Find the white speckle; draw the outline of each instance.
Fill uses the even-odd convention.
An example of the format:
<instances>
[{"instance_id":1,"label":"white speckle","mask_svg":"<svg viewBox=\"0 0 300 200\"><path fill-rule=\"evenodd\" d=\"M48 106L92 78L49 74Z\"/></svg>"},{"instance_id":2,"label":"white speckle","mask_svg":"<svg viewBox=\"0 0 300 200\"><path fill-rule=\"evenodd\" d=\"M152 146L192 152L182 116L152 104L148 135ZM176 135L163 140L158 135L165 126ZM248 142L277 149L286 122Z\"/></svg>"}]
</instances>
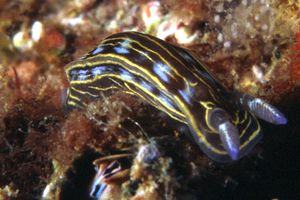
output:
<instances>
[{"instance_id":1,"label":"white speckle","mask_svg":"<svg viewBox=\"0 0 300 200\"><path fill-rule=\"evenodd\" d=\"M191 35L187 29L183 27L179 28L178 28L174 35L177 40L178 43L183 44L187 44L191 43L197 38L198 38L199 33L197 32L199 31L196 31Z\"/></svg>"},{"instance_id":2,"label":"white speckle","mask_svg":"<svg viewBox=\"0 0 300 200\"><path fill-rule=\"evenodd\" d=\"M151 1L145 5L143 10L142 13L142 19L145 25L148 26L154 23L156 23L160 21L162 19L161 16L160 6L161 6L159 1Z\"/></svg>"},{"instance_id":3,"label":"white speckle","mask_svg":"<svg viewBox=\"0 0 300 200\"><path fill-rule=\"evenodd\" d=\"M17 33L13 36L13 45L17 48L21 50L27 50L31 49L33 45L33 41L31 40L29 36L26 32L21 31Z\"/></svg>"},{"instance_id":4,"label":"white speckle","mask_svg":"<svg viewBox=\"0 0 300 200\"><path fill-rule=\"evenodd\" d=\"M156 159L160 156L160 153L155 144L149 143L151 144L147 144L140 147L136 157L137 160L142 163L145 164L145 163L148 164L155 160Z\"/></svg>"},{"instance_id":5,"label":"white speckle","mask_svg":"<svg viewBox=\"0 0 300 200\"><path fill-rule=\"evenodd\" d=\"M260 13L264 14L270 10L268 6L264 5L266 6L262 6L260 9Z\"/></svg>"},{"instance_id":6,"label":"white speckle","mask_svg":"<svg viewBox=\"0 0 300 200\"><path fill-rule=\"evenodd\" d=\"M221 1L215 8L217 12L223 12L224 10L223 4Z\"/></svg>"},{"instance_id":7,"label":"white speckle","mask_svg":"<svg viewBox=\"0 0 300 200\"><path fill-rule=\"evenodd\" d=\"M237 38L238 34L237 27L237 23L233 23L231 26L232 37L233 36L235 38Z\"/></svg>"},{"instance_id":8,"label":"white speckle","mask_svg":"<svg viewBox=\"0 0 300 200\"><path fill-rule=\"evenodd\" d=\"M165 39L169 36L175 34L178 29L178 26L176 22L175 21L173 22L174 21L171 22L167 20L167 21L162 22L158 27L157 29L157 33L156 36L161 39Z\"/></svg>"},{"instance_id":9,"label":"white speckle","mask_svg":"<svg viewBox=\"0 0 300 200\"><path fill-rule=\"evenodd\" d=\"M51 183L47 185L44 190L42 194L42 198L46 198L49 194L52 184Z\"/></svg>"},{"instance_id":10,"label":"white speckle","mask_svg":"<svg viewBox=\"0 0 300 200\"><path fill-rule=\"evenodd\" d=\"M228 49L229 48L231 47L231 42L230 41L226 41L225 43L224 41L224 47Z\"/></svg>"},{"instance_id":11,"label":"white speckle","mask_svg":"<svg viewBox=\"0 0 300 200\"><path fill-rule=\"evenodd\" d=\"M269 29L268 28L267 24L263 24L262 29L263 30L265 31Z\"/></svg>"},{"instance_id":12,"label":"white speckle","mask_svg":"<svg viewBox=\"0 0 300 200\"><path fill-rule=\"evenodd\" d=\"M217 39L219 43L220 41L220 43L223 42L223 34L222 33L218 33Z\"/></svg>"},{"instance_id":13,"label":"white speckle","mask_svg":"<svg viewBox=\"0 0 300 200\"><path fill-rule=\"evenodd\" d=\"M214 21L215 23L219 23L220 21L220 15L215 15L214 17Z\"/></svg>"},{"instance_id":14,"label":"white speckle","mask_svg":"<svg viewBox=\"0 0 300 200\"><path fill-rule=\"evenodd\" d=\"M232 14L228 14L226 18L229 20L231 20L233 18Z\"/></svg>"},{"instance_id":15,"label":"white speckle","mask_svg":"<svg viewBox=\"0 0 300 200\"><path fill-rule=\"evenodd\" d=\"M242 0L242 5L247 6L248 5L248 1L246 0Z\"/></svg>"},{"instance_id":16,"label":"white speckle","mask_svg":"<svg viewBox=\"0 0 300 200\"><path fill-rule=\"evenodd\" d=\"M79 15L79 16L72 18L65 18L62 20L62 24L71 26L75 26L78 25L83 24L84 20L83 19L83 15Z\"/></svg>"},{"instance_id":17,"label":"white speckle","mask_svg":"<svg viewBox=\"0 0 300 200\"><path fill-rule=\"evenodd\" d=\"M259 15L255 15L254 19L257 21L261 18L260 17Z\"/></svg>"},{"instance_id":18,"label":"white speckle","mask_svg":"<svg viewBox=\"0 0 300 200\"><path fill-rule=\"evenodd\" d=\"M43 24L41 22L37 21L33 23L31 30L31 36L34 42L36 42L41 38L43 31Z\"/></svg>"},{"instance_id":19,"label":"white speckle","mask_svg":"<svg viewBox=\"0 0 300 200\"><path fill-rule=\"evenodd\" d=\"M256 78L256 79L262 83L265 83L266 82L264 78L264 74L262 69L260 69L262 68L256 65L253 65L252 67L252 71Z\"/></svg>"},{"instance_id":20,"label":"white speckle","mask_svg":"<svg viewBox=\"0 0 300 200\"><path fill-rule=\"evenodd\" d=\"M249 22L246 23L246 28L251 28L251 23Z\"/></svg>"}]
</instances>

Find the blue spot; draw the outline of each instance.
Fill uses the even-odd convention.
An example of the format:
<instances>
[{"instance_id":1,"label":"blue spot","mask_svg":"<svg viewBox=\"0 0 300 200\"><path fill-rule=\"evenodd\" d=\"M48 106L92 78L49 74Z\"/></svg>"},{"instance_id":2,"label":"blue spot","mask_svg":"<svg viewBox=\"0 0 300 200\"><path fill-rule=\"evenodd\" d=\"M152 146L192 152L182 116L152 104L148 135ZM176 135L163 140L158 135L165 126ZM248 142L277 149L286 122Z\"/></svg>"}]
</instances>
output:
<instances>
[{"instance_id":1,"label":"blue spot","mask_svg":"<svg viewBox=\"0 0 300 200\"><path fill-rule=\"evenodd\" d=\"M173 103L171 99L170 101L170 97L169 99L166 95L163 94L160 94L159 97L160 101L164 103L167 107L169 107L173 109L175 109Z\"/></svg>"},{"instance_id":2,"label":"blue spot","mask_svg":"<svg viewBox=\"0 0 300 200\"><path fill-rule=\"evenodd\" d=\"M141 81L140 85L144 88L150 92L154 91L153 90L153 85L147 82L143 81Z\"/></svg>"},{"instance_id":3,"label":"blue spot","mask_svg":"<svg viewBox=\"0 0 300 200\"><path fill-rule=\"evenodd\" d=\"M71 76L77 75L78 74L76 70L72 70L70 73Z\"/></svg>"},{"instance_id":4,"label":"blue spot","mask_svg":"<svg viewBox=\"0 0 300 200\"><path fill-rule=\"evenodd\" d=\"M77 80L81 81L86 79L87 77L88 70L80 70L79 69L78 74Z\"/></svg>"},{"instance_id":5,"label":"blue spot","mask_svg":"<svg viewBox=\"0 0 300 200\"><path fill-rule=\"evenodd\" d=\"M88 73L88 70L82 70L84 69L80 70L79 69L78 74L85 75Z\"/></svg>"},{"instance_id":6,"label":"blue spot","mask_svg":"<svg viewBox=\"0 0 300 200\"><path fill-rule=\"evenodd\" d=\"M77 78L77 80L82 81L82 80L86 80L87 76L86 74L79 74Z\"/></svg>"},{"instance_id":7,"label":"blue spot","mask_svg":"<svg viewBox=\"0 0 300 200\"><path fill-rule=\"evenodd\" d=\"M190 95L184 90L178 90L178 91L181 96L185 101L186 102L190 104L191 102Z\"/></svg>"},{"instance_id":8,"label":"blue spot","mask_svg":"<svg viewBox=\"0 0 300 200\"><path fill-rule=\"evenodd\" d=\"M125 40L120 44L123 46L127 46L131 43L130 42L129 40Z\"/></svg>"},{"instance_id":9,"label":"blue spot","mask_svg":"<svg viewBox=\"0 0 300 200\"><path fill-rule=\"evenodd\" d=\"M119 54L128 54L129 52L130 51L126 48L128 47L119 46L121 47L116 46L115 48L114 46L114 50Z\"/></svg>"},{"instance_id":10,"label":"blue spot","mask_svg":"<svg viewBox=\"0 0 300 200\"><path fill-rule=\"evenodd\" d=\"M87 76L88 70L79 70L77 71L73 71L71 72L72 80L78 80L82 81L80 80L84 80L86 79L88 75Z\"/></svg>"},{"instance_id":11,"label":"blue spot","mask_svg":"<svg viewBox=\"0 0 300 200\"><path fill-rule=\"evenodd\" d=\"M195 92L195 88L190 86L189 82L185 81L184 82L185 88L181 90L178 90L178 92L183 99L184 99L186 103L191 104L192 100L192 99L194 96Z\"/></svg>"},{"instance_id":12,"label":"blue spot","mask_svg":"<svg viewBox=\"0 0 300 200\"><path fill-rule=\"evenodd\" d=\"M167 65L160 63L155 63L153 67L154 72L159 76L159 78L166 82L169 82L169 78L168 74L170 71L170 67Z\"/></svg>"},{"instance_id":13,"label":"blue spot","mask_svg":"<svg viewBox=\"0 0 300 200\"><path fill-rule=\"evenodd\" d=\"M133 80L133 78L132 74L131 74L127 71L122 69L120 73L120 77L125 80Z\"/></svg>"},{"instance_id":14,"label":"blue spot","mask_svg":"<svg viewBox=\"0 0 300 200\"><path fill-rule=\"evenodd\" d=\"M106 72L110 71L109 68L108 68L104 66L98 66L93 68L92 67L91 71L94 77L95 76L100 75Z\"/></svg>"},{"instance_id":15,"label":"blue spot","mask_svg":"<svg viewBox=\"0 0 300 200\"><path fill-rule=\"evenodd\" d=\"M98 47L92 51L91 54L94 55L101 53L104 49L103 47Z\"/></svg>"}]
</instances>

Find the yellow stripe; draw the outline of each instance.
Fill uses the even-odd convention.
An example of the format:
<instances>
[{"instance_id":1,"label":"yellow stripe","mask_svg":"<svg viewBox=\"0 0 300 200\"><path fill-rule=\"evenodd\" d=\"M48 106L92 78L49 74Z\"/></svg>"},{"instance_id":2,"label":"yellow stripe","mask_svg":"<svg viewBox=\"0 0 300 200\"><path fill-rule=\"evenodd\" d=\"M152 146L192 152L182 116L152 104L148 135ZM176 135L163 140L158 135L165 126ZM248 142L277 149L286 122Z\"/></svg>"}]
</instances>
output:
<instances>
[{"instance_id":1,"label":"yellow stripe","mask_svg":"<svg viewBox=\"0 0 300 200\"><path fill-rule=\"evenodd\" d=\"M253 118L255 121L258 127L257 127L256 131L253 132L246 142L243 143L240 147L240 149L242 149L246 147L260 132L261 130L261 128L256 118L254 116Z\"/></svg>"},{"instance_id":2,"label":"yellow stripe","mask_svg":"<svg viewBox=\"0 0 300 200\"><path fill-rule=\"evenodd\" d=\"M175 96L174 97L174 98L178 103L183 110L184 114L186 115L186 119L189 120L190 124L190 125L199 138L202 143L212 151L217 154L222 155L227 155L229 154L225 151L220 150L214 147L208 142L203 134L199 129L196 122L194 117L193 116L190 112L190 109L187 108L184 102L183 104L179 97Z\"/></svg>"},{"instance_id":3,"label":"yellow stripe","mask_svg":"<svg viewBox=\"0 0 300 200\"><path fill-rule=\"evenodd\" d=\"M113 38L109 38L102 41L101 45L97 46L99 47L104 46L107 44L111 45L113 43L105 43L105 42L117 40L121 40L130 41L131 43L135 43L139 45L140 47L144 48L145 52L150 52L156 55L166 64L181 78L185 81L189 83L191 85L193 85L193 83L191 83L177 71L176 67L175 67L169 63L166 59L155 51L152 50L143 45L139 42L138 41L123 37L117 37ZM217 99L214 94L211 90L213 90L209 84L199 76L184 65L184 63L175 56L167 49L158 42L146 36L140 35L144 37L145 38L146 37L154 43L158 45L172 57L176 60L183 66L199 80L205 85L209 88L209 92L216 101ZM67 74L69 74L69 71L72 69L75 69L79 67L84 67L81 65L77 65L77 67L75 63L75 65L71 66L70 65L71 69L69 69L69 67L66 68ZM98 54L94 56L91 56L85 60L87 63L91 63L87 61L98 57L103 54ZM199 63L205 70L206 71L207 71L203 66ZM174 77L173 75L174 79L177 79Z\"/></svg>"},{"instance_id":4,"label":"yellow stripe","mask_svg":"<svg viewBox=\"0 0 300 200\"><path fill-rule=\"evenodd\" d=\"M121 40L125 40L129 41L138 45L142 48L144 48L145 52L150 52L155 55L157 56L176 73L176 75L180 77L182 79L187 82L191 85L193 85L193 83L188 80L179 73L176 68L167 61L162 55L151 49L150 49L143 45L139 42L135 40L130 39L125 37L117 37L113 38L109 38L102 41L102 43L109 42L107 41ZM163 49L171 56L174 58L191 73L201 82L205 85L212 90L212 89L209 84L207 84L205 80L204 80L199 76L192 71L187 67L185 66L183 62L178 59L177 57L170 53L170 52L157 42L153 40L150 40L159 46ZM94 58L92 57L91 57L87 59ZM101 44L99 47L102 46ZM200 63L199 64L202 66Z\"/></svg>"},{"instance_id":5,"label":"yellow stripe","mask_svg":"<svg viewBox=\"0 0 300 200\"><path fill-rule=\"evenodd\" d=\"M163 91L167 91L166 87L160 81L160 79L155 76L154 76L146 69L132 62L124 57L114 54L108 53L110 54L102 54L97 56L97 58L112 58L120 60L132 67L141 71L143 74L138 73L137 71L130 69L124 65L122 65L120 64L122 63L109 60L98 61L92 62L86 62L82 64L77 63L70 67L67 72L72 69L76 69L77 68L86 66L87 64L90 65L90 68L94 68L92 67L101 64L109 64L120 65L129 72L136 75L140 77L142 77L145 75L151 79L153 80L151 81L157 84L158 84L159 88L165 90ZM86 82L84 80L80 82L84 83L88 83L88 80L86 80ZM71 81L72 83L75 81Z\"/></svg>"},{"instance_id":6,"label":"yellow stripe","mask_svg":"<svg viewBox=\"0 0 300 200\"><path fill-rule=\"evenodd\" d=\"M75 96L71 93L69 93L68 97L75 100L80 101L82 100L78 97L76 96ZM73 89L73 88L72 87L72 89Z\"/></svg>"},{"instance_id":7,"label":"yellow stripe","mask_svg":"<svg viewBox=\"0 0 300 200\"><path fill-rule=\"evenodd\" d=\"M126 46L129 50L130 49L137 52L138 53L143 55L149 60L153 63L158 63L155 61L149 56L145 53L147 50L148 53L150 49L145 49L146 51L141 51L133 47L129 44ZM100 46L115 46L117 44L122 45L122 42L119 42L115 43L105 43ZM167 74L172 78L176 80L176 79L173 74L173 72L171 72L167 71ZM169 65L170 65L170 63L166 63ZM146 47L142 45L142 46L146 48ZM140 42L139 45L141 46ZM162 57L161 57L162 59L164 58ZM137 43L139 42L134 42Z\"/></svg>"},{"instance_id":8,"label":"yellow stripe","mask_svg":"<svg viewBox=\"0 0 300 200\"><path fill-rule=\"evenodd\" d=\"M173 108L167 106L164 102L160 101L160 99L155 95L147 90L143 87L137 83L136 82L122 79L119 75L115 74L102 74L97 76L92 79L81 81L72 81L71 84L74 85L82 85L89 84L101 79L101 78L106 77L111 77L123 80L125 82L131 83L131 84L140 89L149 96L154 99L155 99L161 103L165 107L170 111L183 118L184 118L184 115L178 111L173 109Z\"/></svg>"},{"instance_id":9,"label":"yellow stripe","mask_svg":"<svg viewBox=\"0 0 300 200\"><path fill-rule=\"evenodd\" d=\"M244 137L243 136L246 132L246 131L250 125L252 121L250 117L248 117L248 122L246 126L246 128L245 126L241 134L240 133L240 137Z\"/></svg>"},{"instance_id":10,"label":"yellow stripe","mask_svg":"<svg viewBox=\"0 0 300 200\"><path fill-rule=\"evenodd\" d=\"M212 90L211 86L204 80L195 73L192 71L187 67L186 66L178 57L174 56L174 54L172 53L159 42L153 39L148 36L139 33L140 36L148 39L159 46L161 48L166 52L174 59L180 63L181 65L186 67L186 69L196 77L209 88ZM206 72L210 75L210 74L204 66L200 64L200 62L197 63L202 66ZM174 69L176 68L171 68L175 71L178 73L177 70ZM196 69L194 65L195 70Z\"/></svg>"},{"instance_id":11,"label":"yellow stripe","mask_svg":"<svg viewBox=\"0 0 300 200\"><path fill-rule=\"evenodd\" d=\"M106 91L116 89L117 89L119 88L115 86L111 86L103 88L94 86L89 86L87 87L98 91Z\"/></svg>"},{"instance_id":12,"label":"yellow stripe","mask_svg":"<svg viewBox=\"0 0 300 200\"><path fill-rule=\"evenodd\" d=\"M88 94L92 96L94 95L86 91L82 91L73 87L77 85L86 85L88 88L100 91L104 91L117 88L116 86L112 86L104 88L88 85L93 83L106 77L115 82L121 88L126 87L128 91L125 91L126 93L141 97L147 102L151 104L158 109L163 111L171 117L176 120L186 124L189 122L189 125L202 143L211 151L220 155L228 155L228 153L215 147L209 143L200 128L202 128L198 121L192 113L193 112L180 97L169 92L167 86L163 83L158 75L152 72L152 66L145 66L135 63L124 55L124 56L114 53L102 53L93 55L84 60L71 63L66 68L67 75L71 85L71 89L81 94ZM141 42L124 37L116 37L105 39L98 47L121 45L129 50L134 51L143 56L153 63L157 63L148 53L155 55L166 65L172 70L166 70L166 74L175 81L177 77L185 83L182 87L187 86L187 90L190 86L195 87L199 82L190 82L196 79L205 85L208 92L212 98L212 100L218 103L222 103L210 84L210 81L207 81L201 77L201 72L195 65L191 63L192 67L186 66L180 56L180 57L174 55L174 51L177 53L177 50L171 51L166 48L160 41L143 34L135 33L147 40L152 42L162 49L162 55L155 51L143 45ZM86 76L86 80L71 80L69 76L70 71L81 67L91 69L100 64L111 64L117 67L119 66L128 71L132 78L138 77L141 79L147 79L153 86L162 91L163 94L168 98L175 101L180 110L169 106L156 95L149 91L134 80L125 79L119 74L108 73L100 74L91 79L91 75ZM257 125L257 129L251 133L250 137L240 146L240 149L244 149L259 133L261 129L255 117L253 116L254 122L247 112L244 112L243 119L240 119L239 113L235 111L235 118L232 123L244 125L244 124L248 118L247 124L240 135L241 138L246 134L251 124L255 122ZM200 105L203 106L205 113L205 122L211 133L218 133L210 124L208 118L209 109L210 110L217 105L210 101L199 101ZM177 66L171 65L164 57L164 52L182 65L195 79L189 80L180 73ZM68 90L68 96L70 99L66 104L81 107L76 101L80 101L79 97L72 94ZM117 40L121 40L131 42L126 46L122 45L122 42L108 43ZM206 73L210 75L207 69L195 58L194 59ZM119 79L123 81L124 86L113 79ZM130 43L137 44L141 49L133 47ZM187 52L182 52L185 53L193 59L193 56L188 54ZM132 84L136 89L131 87Z\"/></svg>"},{"instance_id":13,"label":"yellow stripe","mask_svg":"<svg viewBox=\"0 0 300 200\"><path fill-rule=\"evenodd\" d=\"M218 134L218 131L212 126L211 125L209 122L208 116L209 112L209 110L214 109L212 108L216 107L214 103L209 101L203 102L205 101L200 101L200 103L205 109L205 119L207 126L213 131L210 133Z\"/></svg>"},{"instance_id":14,"label":"yellow stripe","mask_svg":"<svg viewBox=\"0 0 300 200\"><path fill-rule=\"evenodd\" d=\"M138 96L144 100L144 101L149 103L151 105L164 112L168 115L175 120L180 122L184 124L187 124L187 122L182 119L179 118L174 115L169 111L164 108L168 106L163 105L165 106L160 106L158 105L152 100L147 99L142 95L138 93L125 83L127 88L130 91L126 91L124 92L132 95L137 96ZM185 116L182 114L181 112L182 116Z\"/></svg>"},{"instance_id":15,"label":"yellow stripe","mask_svg":"<svg viewBox=\"0 0 300 200\"><path fill-rule=\"evenodd\" d=\"M77 103L73 101L69 100L67 102L67 106L68 105L81 108L81 109L85 109L83 108L87 106L84 102L80 102L84 104L84 107Z\"/></svg>"},{"instance_id":16,"label":"yellow stripe","mask_svg":"<svg viewBox=\"0 0 300 200\"><path fill-rule=\"evenodd\" d=\"M95 97L99 96L97 95L95 95L87 91L83 91L76 88L71 85L72 90L76 91L76 92L84 95L87 94L90 96Z\"/></svg>"},{"instance_id":17,"label":"yellow stripe","mask_svg":"<svg viewBox=\"0 0 300 200\"><path fill-rule=\"evenodd\" d=\"M119 40L126 40L132 42L130 43L134 43L138 45L146 51L144 52L150 52L155 55L159 57L162 61L172 69L172 71L174 71L176 75L177 75L181 78L185 80L186 78L181 75L176 69L176 68L169 63L166 59L155 51L151 49L150 49L143 45L139 42L138 41L123 37L118 37L114 38L111 38L103 40L102 43L106 44L104 43L108 41ZM145 53L142 54L145 55ZM153 61L151 58L150 59ZM101 44L100 46L102 46ZM147 57L148 59L148 56Z\"/></svg>"},{"instance_id":18,"label":"yellow stripe","mask_svg":"<svg viewBox=\"0 0 300 200\"><path fill-rule=\"evenodd\" d=\"M248 112L246 110L244 113L243 119L238 123L241 124L242 124L247 120L248 116Z\"/></svg>"},{"instance_id":19,"label":"yellow stripe","mask_svg":"<svg viewBox=\"0 0 300 200\"><path fill-rule=\"evenodd\" d=\"M129 65L133 66L140 69L141 70L151 78L160 88L160 90L164 90L167 97L172 98L167 92L168 91L166 87L158 80L161 80L156 77L151 76L151 73L149 72L145 69L135 64L123 57L112 54L104 54L100 56L103 57L112 57L117 58L121 60L126 63L130 62L129 63ZM98 65L101 64L110 64L121 65L122 67L123 68L132 73L138 75L136 76L143 77L135 71L131 70L125 66L118 62L113 62L115 61L107 60L109 61L99 62L86 62L92 66ZM84 80L79 81L79 80L73 81L75 80L71 81L72 86L73 85L79 84L88 84L107 76L109 74L101 74L103 75L98 75L97 78ZM147 91L149 90L142 89L144 92L153 98L156 98L156 96L150 92ZM138 84L132 81L127 81L129 82L140 88L144 88ZM181 114L180 114L174 110L170 108L173 112L179 115L183 115ZM118 78L119 75L116 75L112 76L112 73L111 76L117 78ZM76 67L80 66L81 65L77 65ZM161 104L165 105L164 103Z\"/></svg>"}]
</instances>

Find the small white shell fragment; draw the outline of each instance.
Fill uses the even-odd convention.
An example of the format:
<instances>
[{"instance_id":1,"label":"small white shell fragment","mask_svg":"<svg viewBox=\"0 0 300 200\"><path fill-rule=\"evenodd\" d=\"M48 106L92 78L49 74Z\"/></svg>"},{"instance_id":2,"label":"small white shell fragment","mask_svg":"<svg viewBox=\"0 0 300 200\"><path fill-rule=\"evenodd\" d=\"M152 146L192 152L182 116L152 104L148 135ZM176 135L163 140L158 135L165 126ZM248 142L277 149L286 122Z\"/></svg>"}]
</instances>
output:
<instances>
[{"instance_id":1,"label":"small white shell fragment","mask_svg":"<svg viewBox=\"0 0 300 200\"><path fill-rule=\"evenodd\" d=\"M19 31L21 32L17 32L13 37L13 44L15 48L16 46L16 48L21 50L24 51L31 49L33 45L33 42L27 33L23 31Z\"/></svg>"},{"instance_id":2,"label":"small white shell fragment","mask_svg":"<svg viewBox=\"0 0 300 200\"><path fill-rule=\"evenodd\" d=\"M33 41L35 42L39 41L43 33L43 24L40 22L39 21L35 21L32 26L31 31L31 36Z\"/></svg>"}]
</instances>

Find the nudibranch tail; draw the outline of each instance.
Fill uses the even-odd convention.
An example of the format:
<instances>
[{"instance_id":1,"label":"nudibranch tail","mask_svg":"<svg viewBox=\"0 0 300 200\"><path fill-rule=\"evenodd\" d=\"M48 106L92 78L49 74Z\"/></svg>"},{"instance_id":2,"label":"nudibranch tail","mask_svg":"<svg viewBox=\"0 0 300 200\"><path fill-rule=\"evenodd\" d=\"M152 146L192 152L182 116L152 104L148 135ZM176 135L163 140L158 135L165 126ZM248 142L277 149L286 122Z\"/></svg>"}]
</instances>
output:
<instances>
[{"instance_id":1,"label":"nudibranch tail","mask_svg":"<svg viewBox=\"0 0 300 200\"><path fill-rule=\"evenodd\" d=\"M237 93L227 91L209 72L205 67L186 50L149 35L136 32L125 32L112 35L103 40L98 46L82 58L67 65L66 71L70 84L67 95L66 107L85 108L89 102L100 97L100 93L111 94L118 89L142 99L179 122L187 125L196 142L203 151L211 158L218 161L229 161L236 160L244 156L252 149L262 136L262 132L255 115L272 123L279 124L284 124L287 120L277 109L261 100Z\"/></svg>"}]
</instances>

